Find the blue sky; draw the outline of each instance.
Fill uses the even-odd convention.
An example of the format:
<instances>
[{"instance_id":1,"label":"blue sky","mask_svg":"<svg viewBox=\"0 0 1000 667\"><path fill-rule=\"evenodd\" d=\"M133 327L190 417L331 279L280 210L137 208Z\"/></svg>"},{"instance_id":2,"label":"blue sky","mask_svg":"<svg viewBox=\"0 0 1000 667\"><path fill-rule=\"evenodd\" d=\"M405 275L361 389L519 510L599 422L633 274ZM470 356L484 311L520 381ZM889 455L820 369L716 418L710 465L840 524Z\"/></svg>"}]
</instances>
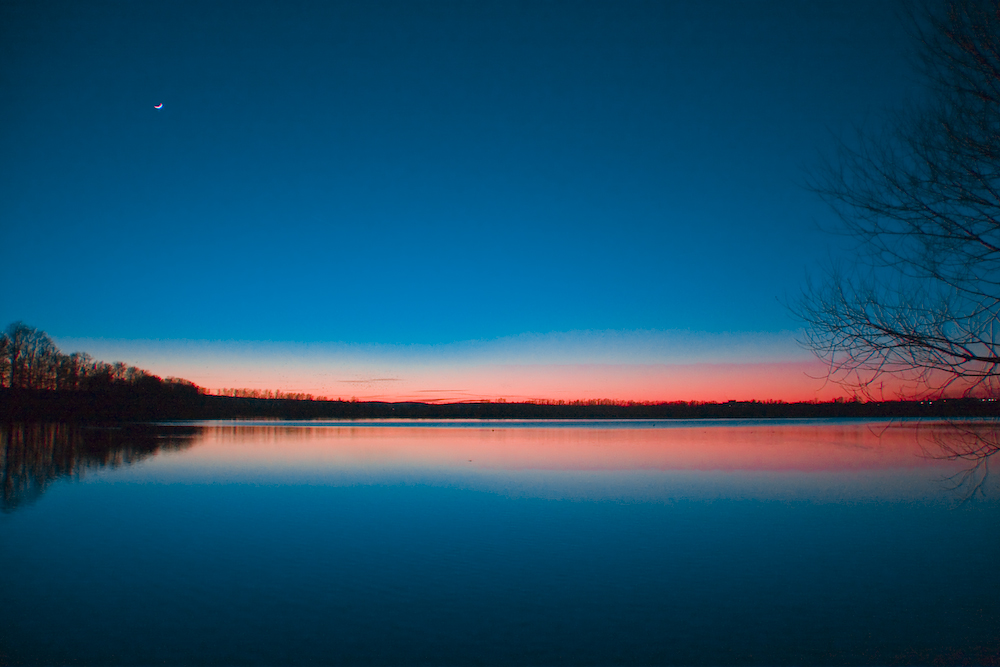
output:
<instances>
[{"instance_id":1,"label":"blue sky","mask_svg":"<svg viewBox=\"0 0 1000 667\"><path fill-rule=\"evenodd\" d=\"M855 125L872 125L910 90L909 43L893 2L414 2L5 2L0 7L0 242L7 251L0 265L0 319L26 321L62 339L250 341L430 346L564 332L684 332L709 336L738 333L788 338L798 326L781 301L796 294L806 271L838 248L817 226L833 221L822 203L803 187L804 171Z\"/></svg>"}]
</instances>

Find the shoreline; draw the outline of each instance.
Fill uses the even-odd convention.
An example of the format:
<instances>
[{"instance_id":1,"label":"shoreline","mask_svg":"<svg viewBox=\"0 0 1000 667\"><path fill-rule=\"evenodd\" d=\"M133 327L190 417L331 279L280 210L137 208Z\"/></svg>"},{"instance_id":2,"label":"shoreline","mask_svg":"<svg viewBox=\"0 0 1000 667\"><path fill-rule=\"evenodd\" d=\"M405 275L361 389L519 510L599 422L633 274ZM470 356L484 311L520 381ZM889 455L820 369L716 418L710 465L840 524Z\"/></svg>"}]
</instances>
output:
<instances>
[{"instance_id":1,"label":"shoreline","mask_svg":"<svg viewBox=\"0 0 1000 667\"><path fill-rule=\"evenodd\" d=\"M916 418L1000 418L1000 401L972 398L901 401L843 401L787 403L776 401L676 402L658 404L596 401L589 404L465 402L441 404L304 400L221 396L199 393L194 387L174 386L147 392L119 386L107 391L20 390L0 389L0 419L10 422L101 422L110 423L180 421L254 418L302 420L328 419L549 420L664 420L838 418L871 419Z\"/></svg>"}]
</instances>

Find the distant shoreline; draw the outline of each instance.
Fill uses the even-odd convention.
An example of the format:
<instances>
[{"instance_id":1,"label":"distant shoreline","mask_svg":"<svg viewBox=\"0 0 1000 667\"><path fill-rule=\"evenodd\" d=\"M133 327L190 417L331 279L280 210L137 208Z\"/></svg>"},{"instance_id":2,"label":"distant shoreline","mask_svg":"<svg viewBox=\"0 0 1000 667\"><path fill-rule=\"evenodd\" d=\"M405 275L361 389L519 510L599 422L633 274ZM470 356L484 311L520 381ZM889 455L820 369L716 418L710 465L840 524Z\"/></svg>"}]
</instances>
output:
<instances>
[{"instance_id":1,"label":"distant shoreline","mask_svg":"<svg viewBox=\"0 0 1000 667\"><path fill-rule=\"evenodd\" d=\"M855 401L801 402L759 401L639 403L583 403L574 405L533 402L520 403L474 402L441 404L279 399L220 396L201 393L194 387L174 386L146 392L125 386L102 391L84 391L0 389L0 418L5 421L111 423L155 421L254 418L303 419L503 419L556 420L607 419L617 420L753 418L925 418L1000 417L1000 401L970 398L911 401Z\"/></svg>"}]
</instances>

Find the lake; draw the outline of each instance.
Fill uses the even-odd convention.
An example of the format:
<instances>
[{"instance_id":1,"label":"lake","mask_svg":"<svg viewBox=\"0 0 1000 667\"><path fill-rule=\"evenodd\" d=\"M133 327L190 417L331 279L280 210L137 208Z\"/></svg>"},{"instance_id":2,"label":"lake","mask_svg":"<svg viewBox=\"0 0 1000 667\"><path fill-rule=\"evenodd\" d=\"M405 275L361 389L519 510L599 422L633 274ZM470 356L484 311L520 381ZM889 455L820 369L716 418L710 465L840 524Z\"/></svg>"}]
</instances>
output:
<instances>
[{"instance_id":1,"label":"lake","mask_svg":"<svg viewBox=\"0 0 1000 667\"><path fill-rule=\"evenodd\" d=\"M1000 488L986 473L998 437L992 424L810 420L734 421L632 422L203 422L113 429L15 424L0 429L3 482L0 522L0 664L21 665L765 665L1000 664Z\"/></svg>"}]
</instances>

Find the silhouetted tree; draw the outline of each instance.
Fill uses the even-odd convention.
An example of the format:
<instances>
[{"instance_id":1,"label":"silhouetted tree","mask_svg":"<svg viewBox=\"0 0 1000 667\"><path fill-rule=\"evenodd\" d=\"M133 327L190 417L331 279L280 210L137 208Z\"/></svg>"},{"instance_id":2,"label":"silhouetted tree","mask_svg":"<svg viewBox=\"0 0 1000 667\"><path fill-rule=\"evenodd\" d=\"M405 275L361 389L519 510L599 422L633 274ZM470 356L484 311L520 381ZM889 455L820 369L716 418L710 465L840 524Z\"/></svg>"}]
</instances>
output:
<instances>
[{"instance_id":1,"label":"silhouetted tree","mask_svg":"<svg viewBox=\"0 0 1000 667\"><path fill-rule=\"evenodd\" d=\"M49 337L43 332L28 326L22 322L16 322L9 326L7 334L8 340L8 354L11 379L10 386L15 388L30 389L48 388L48 380L54 369L54 362L58 351Z\"/></svg>"},{"instance_id":2,"label":"silhouetted tree","mask_svg":"<svg viewBox=\"0 0 1000 667\"><path fill-rule=\"evenodd\" d=\"M10 386L10 340L5 332L0 332L0 389Z\"/></svg>"},{"instance_id":3,"label":"silhouetted tree","mask_svg":"<svg viewBox=\"0 0 1000 667\"><path fill-rule=\"evenodd\" d=\"M939 9L929 8L913 20L920 47L920 64L930 92L926 101L898 113L881 133L862 135L858 148L844 148L812 184L839 214L848 234L859 240L857 262L808 288L797 308L806 325L805 343L826 362L832 379L865 392L888 375L904 380L914 394L953 392L996 395L1000 386L1000 0L952 0Z\"/></svg>"}]
</instances>

